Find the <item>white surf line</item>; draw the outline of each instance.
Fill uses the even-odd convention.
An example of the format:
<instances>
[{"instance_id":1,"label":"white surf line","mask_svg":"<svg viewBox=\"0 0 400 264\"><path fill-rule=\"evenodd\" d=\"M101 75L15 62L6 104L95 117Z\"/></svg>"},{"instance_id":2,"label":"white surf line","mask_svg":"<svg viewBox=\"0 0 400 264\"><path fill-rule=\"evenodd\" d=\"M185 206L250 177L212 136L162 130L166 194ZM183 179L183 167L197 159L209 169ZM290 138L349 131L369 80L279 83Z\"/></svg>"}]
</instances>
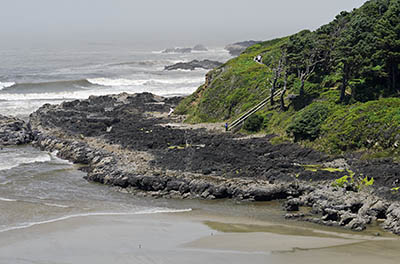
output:
<instances>
[{"instance_id":1,"label":"white surf line","mask_svg":"<svg viewBox=\"0 0 400 264\"><path fill-rule=\"evenodd\" d=\"M15 202L18 200L6 198L0 197L0 201L11 202Z\"/></svg>"},{"instance_id":2,"label":"white surf line","mask_svg":"<svg viewBox=\"0 0 400 264\"><path fill-rule=\"evenodd\" d=\"M52 207L67 208L71 207L70 206L57 204L51 203L44 203L44 205Z\"/></svg>"},{"instance_id":3,"label":"white surf line","mask_svg":"<svg viewBox=\"0 0 400 264\"><path fill-rule=\"evenodd\" d=\"M151 210L146 210L142 211L127 213L109 213L105 212L101 213L92 213L80 214L70 215L54 219L47 220L38 222L34 222L30 223L20 226L12 227L0 230L0 233L16 230L29 228L37 225L41 225L51 223L67 220L73 218L83 217L98 216L114 216L137 215L155 214L162 213L180 213L189 212L193 210L191 209L159 209L153 210L155 209L149 209Z\"/></svg>"}]
</instances>

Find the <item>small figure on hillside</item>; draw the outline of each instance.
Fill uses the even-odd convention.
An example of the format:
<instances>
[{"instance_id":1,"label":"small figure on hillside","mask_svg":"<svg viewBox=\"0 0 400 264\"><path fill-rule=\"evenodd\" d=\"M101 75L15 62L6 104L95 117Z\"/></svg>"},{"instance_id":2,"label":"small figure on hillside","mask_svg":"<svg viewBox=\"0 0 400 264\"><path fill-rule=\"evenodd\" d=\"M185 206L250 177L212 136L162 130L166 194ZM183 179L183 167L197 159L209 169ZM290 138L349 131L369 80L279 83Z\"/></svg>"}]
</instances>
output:
<instances>
[{"instance_id":1,"label":"small figure on hillside","mask_svg":"<svg viewBox=\"0 0 400 264\"><path fill-rule=\"evenodd\" d=\"M228 123L225 123L225 130L227 133L228 129Z\"/></svg>"},{"instance_id":2,"label":"small figure on hillside","mask_svg":"<svg viewBox=\"0 0 400 264\"><path fill-rule=\"evenodd\" d=\"M262 57L263 56L259 55L255 57L255 61L259 63L261 63L262 59Z\"/></svg>"},{"instance_id":3,"label":"small figure on hillside","mask_svg":"<svg viewBox=\"0 0 400 264\"><path fill-rule=\"evenodd\" d=\"M170 110L168 114L168 117L170 117L174 111L173 107L172 109L171 107Z\"/></svg>"}]
</instances>

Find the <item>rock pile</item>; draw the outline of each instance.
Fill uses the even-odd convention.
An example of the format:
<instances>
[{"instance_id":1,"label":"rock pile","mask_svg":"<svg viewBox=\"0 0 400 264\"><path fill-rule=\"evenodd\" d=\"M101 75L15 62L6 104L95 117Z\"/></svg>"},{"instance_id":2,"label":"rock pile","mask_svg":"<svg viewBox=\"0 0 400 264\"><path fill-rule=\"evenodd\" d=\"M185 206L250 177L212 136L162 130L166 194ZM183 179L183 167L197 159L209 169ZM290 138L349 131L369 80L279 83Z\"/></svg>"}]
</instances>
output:
<instances>
[{"instance_id":1,"label":"rock pile","mask_svg":"<svg viewBox=\"0 0 400 264\"><path fill-rule=\"evenodd\" d=\"M31 130L29 126L22 120L13 117L9 117L0 115L0 145L20 145L29 143L33 140L33 135Z\"/></svg>"}]
</instances>

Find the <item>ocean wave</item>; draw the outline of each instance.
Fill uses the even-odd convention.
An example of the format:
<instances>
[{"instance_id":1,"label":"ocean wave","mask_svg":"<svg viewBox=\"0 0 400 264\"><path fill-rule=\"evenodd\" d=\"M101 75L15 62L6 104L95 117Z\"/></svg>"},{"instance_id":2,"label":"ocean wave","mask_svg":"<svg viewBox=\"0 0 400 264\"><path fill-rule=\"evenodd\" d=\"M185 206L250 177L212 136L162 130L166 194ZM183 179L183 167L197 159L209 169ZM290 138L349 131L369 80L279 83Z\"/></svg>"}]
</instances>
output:
<instances>
[{"instance_id":1,"label":"ocean wave","mask_svg":"<svg viewBox=\"0 0 400 264\"><path fill-rule=\"evenodd\" d=\"M104 86L119 86L117 87L126 86L143 86L141 85L147 86L166 85L183 84L187 84L200 83L205 80L204 79L203 77L199 77L195 78L185 78L163 79L148 79L138 80L124 79L122 78L118 79L102 78L98 78L88 79L89 82L93 84Z\"/></svg>"},{"instance_id":2,"label":"ocean wave","mask_svg":"<svg viewBox=\"0 0 400 264\"><path fill-rule=\"evenodd\" d=\"M149 214L172 213L180 213L189 212L193 209L179 209L157 208L153 208L136 212L120 212L122 213L114 212L108 212L86 213L69 215L53 219L46 220L37 222L25 223L19 226L10 227L0 230L0 234L1 233L14 230L23 229L29 228L33 226L47 224L66 220L74 218L82 217L99 216L113 216L144 215Z\"/></svg>"},{"instance_id":3,"label":"ocean wave","mask_svg":"<svg viewBox=\"0 0 400 264\"><path fill-rule=\"evenodd\" d=\"M14 157L10 160L11 159L4 160L4 162L0 162L0 171L9 170L13 168L19 167L19 166L27 164L40 163L51 161L51 156L47 154L43 154L45 155L41 155L34 157Z\"/></svg>"},{"instance_id":4,"label":"ocean wave","mask_svg":"<svg viewBox=\"0 0 400 264\"><path fill-rule=\"evenodd\" d=\"M62 159L58 157L57 158L58 150L56 150L50 153L51 157L51 162L56 164L60 164L73 165L73 162L67 161L69 160Z\"/></svg>"},{"instance_id":5,"label":"ocean wave","mask_svg":"<svg viewBox=\"0 0 400 264\"><path fill-rule=\"evenodd\" d=\"M7 83L10 85L5 86L1 89L2 93L24 94L35 93L39 93L58 92L83 90L94 85L85 79L81 80L61 81L42 82L34 83Z\"/></svg>"},{"instance_id":6,"label":"ocean wave","mask_svg":"<svg viewBox=\"0 0 400 264\"><path fill-rule=\"evenodd\" d=\"M14 83L16 82L0 82L0 90L4 90L2 89L10 87L16 84Z\"/></svg>"},{"instance_id":7,"label":"ocean wave","mask_svg":"<svg viewBox=\"0 0 400 264\"><path fill-rule=\"evenodd\" d=\"M123 62L110 64L106 65L111 67L116 66L123 66L127 65L144 66L151 66L162 65L167 64L173 62L173 60L144 60L142 61L133 61Z\"/></svg>"},{"instance_id":8,"label":"ocean wave","mask_svg":"<svg viewBox=\"0 0 400 264\"><path fill-rule=\"evenodd\" d=\"M99 78L94 78L92 79L88 79L89 82L93 84L104 86L138 86L143 85L148 81L146 80L134 80L119 78L119 79Z\"/></svg>"}]
</instances>

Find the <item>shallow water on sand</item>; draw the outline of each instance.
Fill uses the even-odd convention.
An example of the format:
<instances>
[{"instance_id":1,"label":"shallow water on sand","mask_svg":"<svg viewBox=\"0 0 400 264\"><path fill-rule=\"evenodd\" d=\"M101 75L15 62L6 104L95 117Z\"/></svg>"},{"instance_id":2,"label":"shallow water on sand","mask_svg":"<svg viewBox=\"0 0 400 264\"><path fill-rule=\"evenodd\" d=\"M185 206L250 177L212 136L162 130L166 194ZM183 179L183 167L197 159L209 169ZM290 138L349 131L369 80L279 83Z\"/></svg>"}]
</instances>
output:
<instances>
[{"instance_id":1,"label":"shallow water on sand","mask_svg":"<svg viewBox=\"0 0 400 264\"><path fill-rule=\"evenodd\" d=\"M77 166L63 160L58 159L55 155L37 150L29 146L5 148L0 150L0 232L27 227L38 224L85 215L130 214L162 212L180 210L186 208L168 208L162 205L158 206L156 202L142 200L116 192L107 186L89 183L83 179L84 173L78 170Z\"/></svg>"},{"instance_id":2,"label":"shallow water on sand","mask_svg":"<svg viewBox=\"0 0 400 264\"><path fill-rule=\"evenodd\" d=\"M335 263L342 260L351 263L375 263L380 260L384 263L396 263L400 256L400 242L397 237L382 232L380 237L371 236L376 230L356 233L335 228L317 226L313 224L284 220L280 202L254 203L225 200L215 201L150 199L118 192L111 187L87 182L83 179L84 173L78 170L78 166L57 158L54 154L43 152L28 146L0 149L0 156L0 263L142 263L243 263L247 261L254 263Z\"/></svg>"}]
</instances>

